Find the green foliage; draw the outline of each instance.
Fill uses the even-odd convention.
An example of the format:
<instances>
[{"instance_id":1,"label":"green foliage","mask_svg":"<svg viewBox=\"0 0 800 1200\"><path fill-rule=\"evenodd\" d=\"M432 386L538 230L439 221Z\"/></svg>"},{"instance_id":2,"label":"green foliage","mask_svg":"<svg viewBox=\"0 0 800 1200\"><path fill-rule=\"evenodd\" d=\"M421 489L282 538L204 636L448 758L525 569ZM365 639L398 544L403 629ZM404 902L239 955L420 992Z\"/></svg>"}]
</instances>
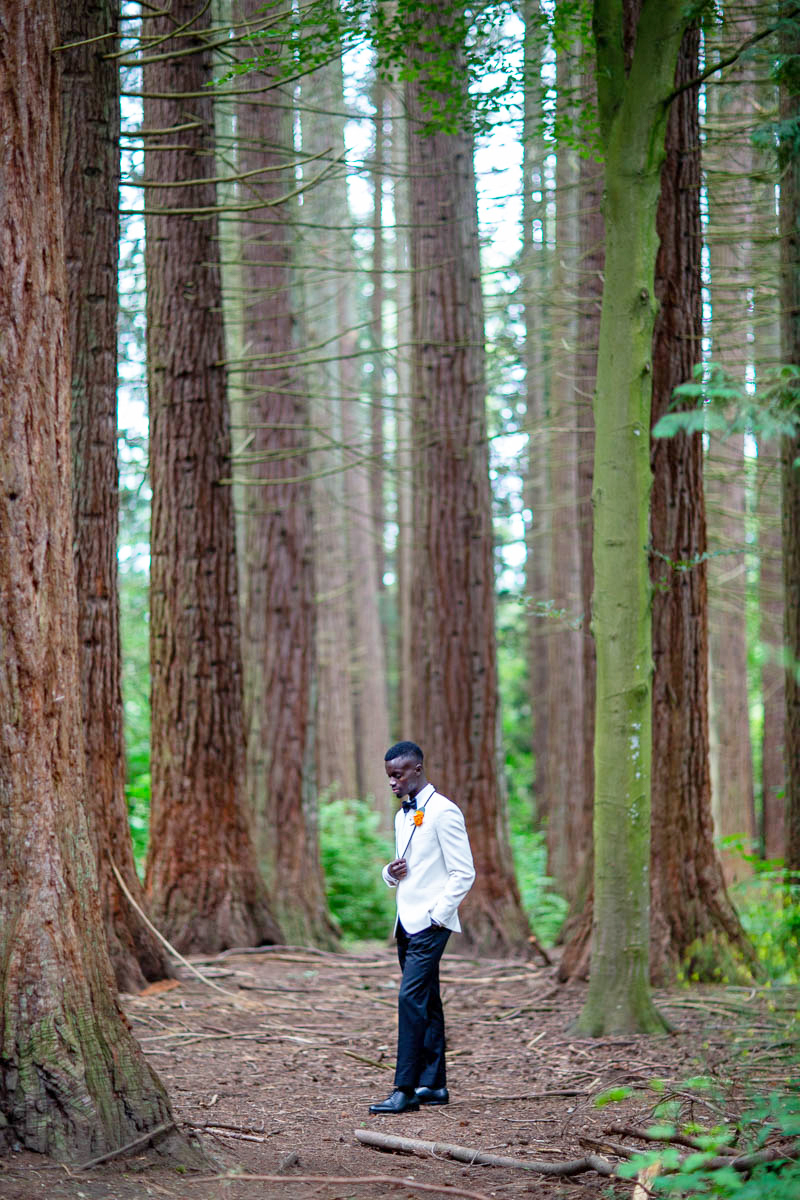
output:
<instances>
[{"instance_id":1,"label":"green foliage","mask_svg":"<svg viewBox=\"0 0 800 1200\"><path fill-rule=\"evenodd\" d=\"M608 1089L594 1097L593 1102L594 1107L601 1108L611 1103L619 1102L629 1097L632 1093L633 1088L625 1086Z\"/></svg>"},{"instance_id":2,"label":"green foliage","mask_svg":"<svg viewBox=\"0 0 800 1200\"><path fill-rule=\"evenodd\" d=\"M800 881L787 879L782 863L778 860L766 861L745 853L738 848L753 870L752 876L736 883L731 890L742 923L755 948L759 960L768 978L775 983L788 984L800 984Z\"/></svg>"},{"instance_id":3,"label":"green foliage","mask_svg":"<svg viewBox=\"0 0 800 1200\"><path fill-rule=\"evenodd\" d=\"M652 1136L668 1138L679 1132L691 1132L702 1148L688 1155L673 1145L636 1154L616 1170L621 1178L634 1178L640 1171L657 1164L660 1172L648 1182L648 1187L654 1195L711 1196L729 1200L793 1200L800 1192L800 1161L788 1157L775 1162L757 1165L747 1174L726 1163L720 1164L720 1153L735 1142L738 1155L757 1152L777 1137L794 1138L800 1136L800 1089L791 1088L787 1093L753 1097L750 1108L736 1122L718 1126L704 1134L671 1126L648 1130Z\"/></svg>"},{"instance_id":4,"label":"green foliage","mask_svg":"<svg viewBox=\"0 0 800 1200\"><path fill-rule=\"evenodd\" d=\"M457 0L398 0L392 4L363 0L310 0L288 7L283 0L265 0L266 27L242 39L254 47L253 57L235 62L217 83L224 83L234 76L269 67L288 80L313 72L347 51L368 47L374 52L377 72L382 79L395 83L410 80L418 82L426 133L453 132L466 125L480 133L519 110L523 88L540 93L543 127L552 127L552 80L541 78L541 63L556 51L576 59L575 75L586 69L593 56L590 0L567 0L551 6L531 6L528 51L522 55L522 31L519 0L480 0L467 6ZM596 115L574 88L571 117L555 134L583 154L597 154ZM427 27L432 13L436 16L435 29Z\"/></svg>"},{"instance_id":5,"label":"green foliage","mask_svg":"<svg viewBox=\"0 0 800 1200\"><path fill-rule=\"evenodd\" d=\"M395 892L386 885L381 876L382 867L394 857L394 844L379 831L380 816L368 803L360 800L323 798L320 805L319 824L321 854L328 904L331 912L339 924L345 941L368 939L385 939L391 931L395 912Z\"/></svg>"},{"instance_id":6,"label":"green foliage","mask_svg":"<svg viewBox=\"0 0 800 1200\"><path fill-rule=\"evenodd\" d=\"M546 873L547 850L543 832L532 827L532 816L530 808L524 814L511 808L511 846L516 876L520 891L524 910L537 937L544 945L553 945L564 922L568 909L567 901L553 889L553 881Z\"/></svg>"},{"instance_id":7,"label":"green foliage","mask_svg":"<svg viewBox=\"0 0 800 1200\"><path fill-rule=\"evenodd\" d=\"M544 834L535 827L535 808L533 793L535 766L531 749L532 741L531 713L526 658L527 616L516 598L502 593L498 607L498 667L503 719L503 743L505 751L505 774L508 797L511 848L516 876L524 909L539 940L545 945L553 945L567 914L567 901L552 889L553 881L546 873L547 852Z\"/></svg>"},{"instance_id":8,"label":"green foliage","mask_svg":"<svg viewBox=\"0 0 800 1200\"><path fill-rule=\"evenodd\" d=\"M795 435L800 425L800 366L785 364L764 372L757 393L748 392L737 379L718 363L701 363L694 370L694 382L682 384L675 389L672 410L661 418L653 428L653 437L671 437L680 432L687 434L716 432L725 435L740 433L757 433L769 439Z\"/></svg>"},{"instance_id":9,"label":"green foliage","mask_svg":"<svg viewBox=\"0 0 800 1200\"><path fill-rule=\"evenodd\" d=\"M149 828L150 790L150 749L148 577L145 572L120 566L122 682L127 771L126 792L136 868L142 873L146 854Z\"/></svg>"}]
</instances>

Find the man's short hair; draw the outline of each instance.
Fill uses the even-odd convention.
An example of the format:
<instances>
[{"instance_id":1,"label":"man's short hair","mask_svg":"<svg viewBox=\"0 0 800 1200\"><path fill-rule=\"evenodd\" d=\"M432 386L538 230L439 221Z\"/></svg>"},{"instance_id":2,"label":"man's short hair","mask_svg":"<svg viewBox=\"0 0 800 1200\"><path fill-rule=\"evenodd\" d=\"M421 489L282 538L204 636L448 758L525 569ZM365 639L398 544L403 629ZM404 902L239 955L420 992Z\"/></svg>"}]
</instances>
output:
<instances>
[{"instance_id":1,"label":"man's short hair","mask_svg":"<svg viewBox=\"0 0 800 1200\"><path fill-rule=\"evenodd\" d=\"M389 762L401 758L411 758L421 763L423 760L423 751L417 744L411 741L400 741L389 748L385 755L385 762Z\"/></svg>"}]
</instances>

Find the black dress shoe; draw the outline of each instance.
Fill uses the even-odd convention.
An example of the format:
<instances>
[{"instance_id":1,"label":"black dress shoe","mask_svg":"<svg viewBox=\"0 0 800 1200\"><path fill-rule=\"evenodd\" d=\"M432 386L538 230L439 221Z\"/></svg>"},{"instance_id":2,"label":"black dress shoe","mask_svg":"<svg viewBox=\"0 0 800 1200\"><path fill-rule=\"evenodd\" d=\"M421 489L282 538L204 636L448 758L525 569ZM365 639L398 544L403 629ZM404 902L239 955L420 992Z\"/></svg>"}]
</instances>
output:
<instances>
[{"instance_id":1,"label":"black dress shoe","mask_svg":"<svg viewBox=\"0 0 800 1200\"><path fill-rule=\"evenodd\" d=\"M435 1089L423 1086L415 1089L415 1095L420 1104L433 1105L446 1105L449 1101L449 1093L446 1087Z\"/></svg>"},{"instance_id":2,"label":"black dress shoe","mask_svg":"<svg viewBox=\"0 0 800 1200\"><path fill-rule=\"evenodd\" d=\"M409 1096L401 1090L396 1090L386 1100L369 1106L370 1113L381 1114L403 1113L409 1111L418 1111L420 1106L418 1098L414 1095Z\"/></svg>"}]
</instances>

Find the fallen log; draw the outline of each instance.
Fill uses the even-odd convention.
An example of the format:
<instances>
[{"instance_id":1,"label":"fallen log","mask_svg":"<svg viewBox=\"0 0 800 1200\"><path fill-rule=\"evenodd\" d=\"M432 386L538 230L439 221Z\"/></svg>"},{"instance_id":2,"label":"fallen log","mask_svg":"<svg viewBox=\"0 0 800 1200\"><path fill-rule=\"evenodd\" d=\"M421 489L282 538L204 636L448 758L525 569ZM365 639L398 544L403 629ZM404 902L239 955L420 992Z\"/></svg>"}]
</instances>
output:
<instances>
[{"instance_id":1,"label":"fallen log","mask_svg":"<svg viewBox=\"0 0 800 1200\"><path fill-rule=\"evenodd\" d=\"M552 1176L567 1177L593 1171L605 1176L614 1175L614 1165L599 1155L590 1154L580 1159L564 1162L551 1162L521 1159L491 1154L477 1149L446 1143L407 1138L360 1129L355 1131L355 1137L360 1143L381 1150L414 1154L424 1157L448 1158L471 1165L486 1165L531 1171Z\"/></svg>"}]
</instances>

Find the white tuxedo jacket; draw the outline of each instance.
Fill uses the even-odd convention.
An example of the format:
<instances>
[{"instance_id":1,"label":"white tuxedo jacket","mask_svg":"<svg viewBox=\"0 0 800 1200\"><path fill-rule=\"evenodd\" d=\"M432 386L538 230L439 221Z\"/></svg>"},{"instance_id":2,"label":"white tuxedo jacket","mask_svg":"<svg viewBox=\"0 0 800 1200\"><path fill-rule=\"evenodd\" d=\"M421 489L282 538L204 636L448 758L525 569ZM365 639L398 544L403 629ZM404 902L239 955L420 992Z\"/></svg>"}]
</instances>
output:
<instances>
[{"instance_id":1,"label":"white tuxedo jacket","mask_svg":"<svg viewBox=\"0 0 800 1200\"><path fill-rule=\"evenodd\" d=\"M383 877L388 886L397 888L397 915L408 935L420 932L435 922L459 933L461 929L457 908L470 889L475 877L474 867L463 815L460 809L447 798L436 792L432 784L427 784L416 796L417 810L424 813L422 825L414 826L413 810L406 815L400 807L395 818L396 857L405 857L408 865L408 874L398 882L388 873L388 864L383 870Z\"/></svg>"}]
</instances>

